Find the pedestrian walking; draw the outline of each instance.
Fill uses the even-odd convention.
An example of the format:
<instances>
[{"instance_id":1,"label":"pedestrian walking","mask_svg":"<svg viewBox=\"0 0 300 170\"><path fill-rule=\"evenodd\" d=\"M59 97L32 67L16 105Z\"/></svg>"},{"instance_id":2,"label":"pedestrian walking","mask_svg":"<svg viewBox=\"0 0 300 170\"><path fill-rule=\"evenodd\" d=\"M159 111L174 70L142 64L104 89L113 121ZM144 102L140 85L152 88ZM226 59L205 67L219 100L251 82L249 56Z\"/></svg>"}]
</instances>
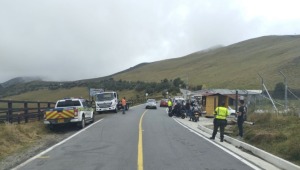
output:
<instances>
[{"instance_id":1,"label":"pedestrian walking","mask_svg":"<svg viewBox=\"0 0 300 170\"><path fill-rule=\"evenodd\" d=\"M243 124L245 120L246 122L247 116L247 108L244 103L244 100L240 100L240 104L237 114L237 122L239 131L238 138L241 138L242 140L243 136Z\"/></svg>"},{"instance_id":2,"label":"pedestrian walking","mask_svg":"<svg viewBox=\"0 0 300 170\"><path fill-rule=\"evenodd\" d=\"M124 96L121 101L123 110L123 114L125 114L126 104L126 98Z\"/></svg>"},{"instance_id":3,"label":"pedestrian walking","mask_svg":"<svg viewBox=\"0 0 300 170\"><path fill-rule=\"evenodd\" d=\"M220 127L220 141L223 142L224 138L224 134L225 128L227 124L227 120L226 119L229 114L229 112L227 108L226 109L225 104L223 101L215 110L215 114L214 123L214 129L212 135L213 136L209 138L213 140L214 140L218 130Z\"/></svg>"}]
</instances>

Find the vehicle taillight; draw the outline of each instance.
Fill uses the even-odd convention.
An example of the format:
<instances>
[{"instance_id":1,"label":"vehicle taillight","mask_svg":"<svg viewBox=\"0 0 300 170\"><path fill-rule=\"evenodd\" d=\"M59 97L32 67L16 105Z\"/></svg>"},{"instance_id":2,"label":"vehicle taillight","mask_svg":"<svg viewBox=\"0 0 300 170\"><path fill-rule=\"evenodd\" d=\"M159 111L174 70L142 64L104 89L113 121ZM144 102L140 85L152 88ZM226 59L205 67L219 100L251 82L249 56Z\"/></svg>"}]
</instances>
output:
<instances>
[{"instance_id":1,"label":"vehicle taillight","mask_svg":"<svg viewBox=\"0 0 300 170\"><path fill-rule=\"evenodd\" d=\"M77 116L78 116L78 109L76 107L74 110L74 115Z\"/></svg>"}]
</instances>

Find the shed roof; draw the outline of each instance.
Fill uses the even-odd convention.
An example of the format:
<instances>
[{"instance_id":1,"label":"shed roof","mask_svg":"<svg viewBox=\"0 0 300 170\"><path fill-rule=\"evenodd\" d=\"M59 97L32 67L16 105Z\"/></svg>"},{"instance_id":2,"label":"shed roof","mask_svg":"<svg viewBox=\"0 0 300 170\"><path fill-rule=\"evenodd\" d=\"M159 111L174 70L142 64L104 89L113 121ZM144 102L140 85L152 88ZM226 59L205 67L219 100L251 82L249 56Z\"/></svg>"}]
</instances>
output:
<instances>
[{"instance_id":1,"label":"shed roof","mask_svg":"<svg viewBox=\"0 0 300 170\"><path fill-rule=\"evenodd\" d=\"M228 95L230 97L231 95L235 95L237 90L239 96L240 95L248 95L261 94L261 90L238 90L222 89L203 89L205 90L200 90L192 92L191 95L202 96L206 96L218 94L224 95Z\"/></svg>"}]
</instances>

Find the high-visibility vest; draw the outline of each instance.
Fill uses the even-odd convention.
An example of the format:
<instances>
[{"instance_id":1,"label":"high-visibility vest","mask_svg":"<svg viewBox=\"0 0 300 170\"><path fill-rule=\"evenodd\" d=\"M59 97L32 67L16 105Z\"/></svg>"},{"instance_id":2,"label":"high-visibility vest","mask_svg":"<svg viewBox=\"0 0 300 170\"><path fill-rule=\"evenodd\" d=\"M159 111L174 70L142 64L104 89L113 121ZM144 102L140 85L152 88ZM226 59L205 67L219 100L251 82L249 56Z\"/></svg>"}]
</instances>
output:
<instances>
[{"instance_id":1,"label":"high-visibility vest","mask_svg":"<svg viewBox=\"0 0 300 170\"><path fill-rule=\"evenodd\" d=\"M215 110L215 116L216 114L215 118L218 119L226 119L229 114L229 112L227 108L225 107L219 106L221 107L217 107Z\"/></svg>"},{"instance_id":2,"label":"high-visibility vest","mask_svg":"<svg viewBox=\"0 0 300 170\"><path fill-rule=\"evenodd\" d=\"M168 106L172 106L172 103L169 99L168 104Z\"/></svg>"}]
</instances>

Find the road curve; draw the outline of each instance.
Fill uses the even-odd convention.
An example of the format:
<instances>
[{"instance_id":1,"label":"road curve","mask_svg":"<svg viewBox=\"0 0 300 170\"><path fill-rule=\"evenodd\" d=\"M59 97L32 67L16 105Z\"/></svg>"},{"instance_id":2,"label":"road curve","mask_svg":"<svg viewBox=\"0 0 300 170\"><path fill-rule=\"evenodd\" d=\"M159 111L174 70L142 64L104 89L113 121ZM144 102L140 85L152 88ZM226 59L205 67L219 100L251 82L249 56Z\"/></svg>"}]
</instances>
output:
<instances>
[{"instance_id":1,"label":"road curve","mask_svg":"<svg viewBox=\"0 0 300 170\"><path fill-rule=\"evenodd\" d=\"M34 157L14 169L27 170L64 170L68 169L77 170L101 170L113 170L118 169L127 170L131 170L135 169L140 170L162 170L203 169L207 170L212 169L230 169L235 170L260 169L246 164L236 157L229 154L212 143L207 141L204 137L195 133L181 125L174 119L167 116L164 108L153 109L146 110L143 105L130 108L124 115L120 112L107 116L102 120L98 121L72 136L64 141Z\"/></svg>"}]
</instances>

